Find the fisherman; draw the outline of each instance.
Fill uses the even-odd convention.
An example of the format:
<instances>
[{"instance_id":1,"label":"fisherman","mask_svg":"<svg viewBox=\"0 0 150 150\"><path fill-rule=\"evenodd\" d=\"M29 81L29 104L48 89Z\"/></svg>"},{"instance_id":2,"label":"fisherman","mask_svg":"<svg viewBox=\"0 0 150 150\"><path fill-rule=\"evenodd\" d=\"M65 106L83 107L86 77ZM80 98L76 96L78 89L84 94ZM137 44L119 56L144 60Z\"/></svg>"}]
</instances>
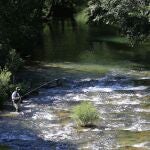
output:
<instances>
[{"instance_id":1,"label":"fisherman","mask_svg":"<svg viewBox=\"0 0 150 150\"><path fill-rule=\"evenodd\" d=\"M16 87L16 90L13 92L11 97L12 97L13 106L15 107L16 111L17 112L21 111L19 110L20 108L21 97L19 93L20 89L19 87Z\"/></svg>"}]
</instances>

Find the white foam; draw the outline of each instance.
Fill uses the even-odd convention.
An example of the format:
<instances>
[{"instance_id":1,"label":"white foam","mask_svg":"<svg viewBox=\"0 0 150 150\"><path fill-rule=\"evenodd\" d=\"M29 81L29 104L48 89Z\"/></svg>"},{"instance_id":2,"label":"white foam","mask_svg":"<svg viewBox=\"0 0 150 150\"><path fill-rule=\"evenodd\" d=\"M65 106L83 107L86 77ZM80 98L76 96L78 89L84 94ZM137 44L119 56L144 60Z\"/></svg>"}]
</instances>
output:
<instances>
[{"instance_id":1,"label":"white foam","mask_svg":"<svg viewBox=\"0 0 150 150\"><path fill-rule=\"evenodd\" d=\"M89 100L96 102L101 103L100 100L102 99L98 96L99 97L94 97Z\"/></svg>"},{"instance_id":2,"label":"white foam","mask_svg":"<svg viewBox=\"0 0 150 150\"><path fill-rule=\"evenodd\" d=\"M144 96L138 93L135 95L140 98L141 98L143 97Z\"/></svg>"},{"instance_id":3,"label":"white foam","mask_svg":"<svg viewBox=\"0 0 150 150\"><path fill-rule=\"evenodd\" d=\"M96 128L96 129L91 130L94 132L102 131L100 129Z\"/></svg>"},{"instance_id":4,"label":"white foam","mask_svg":"<svg viewBox=\"0 0 150 150\"><path fill-rule=\"evenodd\" d=\"M115 104L119 105L123 105L126 104L124 105L129 104L133 105L140 104L140 102L141 101L137 100L132 101L134 100L131 101L130 99L124 99L122 100L114 100L110 102L112 104L117 105Z\"/></svg>"},{"instance_id":5,"label":"white foam","mask_svg":"<svg viewBox=\"0 0 150 150\"><path fill-rule=\"evenodd\" d=\"M124 91L128 91L133 90L134 91L141 90L145 90L149 87L147 86L139 86L135 87L131 86L123 87L119 85L115 85L107 87L99 86L84 88L81 90L84 92L90 92L88 91L93 92L99 92L97 91L104 92L110 92L120 90Z\"/></svg>"},{"instance_id":6,"label":"white foam","mask_svg":"<svg viewBox=\"0 0 150 150\"><path fill-rule=\"evenodd\" d=\"M96 86L97 87L91 87L82 89L83 92L90 92L88 91L92 92L96 92L98 91L105 92L112 92L114 90L111 88L104 88Z\"/></svg>"},{"instance_id":7,"label":"white foam","mask_svg":"<svg viewBox=\"0 0 150 150\"><path fill-rule=\"evenodd\" d=\"M142 126L146 123L149 123L147 122L143 120L144 121L140 121L140 123L136 123L130 127L129 128L125 128L124 130L133 131L148 131L149 129L149 128Z\"/></svg>"},{"instance_id":8,"label":"white foam","mask_svg":"<svg viewBox=\"0 0 150 150\"><path fill-rule=\"evenodd\" d=\"M145 148L150 148L147 146L146 145L150 144L149 142L144 142L142 143L134 144L133 147L142 148L142 147Z\"/></svg>"},{"instance_id":9,"label":"white foam","mask_svg":"<svg viewBox=\"0 0 150 150\"><path fill-rule=\"evenodd\" d=\"M78 101L84 100L79 96L78 95L74 97L73 96L73 100Z\"/></svg>"},{"instance_id":10,"label":"white foam","mask_svg":"<svg viewBox=\"0 0 150 150\"><path fill-rule=\"evenodd\" d=\"M42 112L38 112L33 115L32 119L36 120L37 119L41 119L54 120L55 117L54 114Z\"/></svg>"},{"instance_id":11,"label":"white foam","mask_svg":"<svg viewBox=\"0 0 150 150\"><path fill-rule=\"evenodd\" d=\"M122 94L114 94L109 96L111 97L109 98L121 99L122 98Z\"/></svg>"},{"instance_id":12,"label":"white foam","mask_svg":"<svg viewBox=\"0 0 150 150\"><path fill-rule=\"evenodd\" d=\"M32 104L30 104L23 107L27 108L36 108L36 105Z\"/></svg>"},{"instance_id":13,"label":"white foam","mask_svg":"<svg viewBox=\"0 0 150 150\"><path fill-rule=\"evenodd\" d=\"M89 78L84 78L86 79L81 79L81 81L91 81L93 79Z\"/></svg>"},{"instance_id":14,"label":"white foam","mask_svg":"<svg viewBox=\"0 0 150 150\"><path fill-rule=\"evenodd\" d=\"M134 110L137 112L150 112L150 109L144 109L138 108Z\"/></svg>"},{"instance_id":15,"label":"white foam","mask_svg":"<svg viewBox=\"0 0 150 150\"><path fill-rule=\"evenodd\" d=\"M66 126L62 128L60 126L56 126L51 129L53 130L46 130L48 131L42 130L41 131L43 137L44 135L44 139L48 140L52 139L50 140L57 140L55 141L59 140L70 139L72 138L71 135L73 131L72 132L73 127L72 129L72 123L71 123Z\"/></svg>"},{"instance_id":16,"label":"white foam","mask_svg":"<svg viewBox=\"0 0 150 150\"><path fill-rule=\"evenodd\" d=\"M145 90L149 87L147 86L139 86L135 87L128 87L130 88L126 87L125 86L124 90L135 90L133 91L140 90Z\"/></svg>"},{"instance_id":17,"label":"white foam","mask_svg":"<svg viewBox=\"0 0 150 150\"><path fill-rule=\"evenodd\" d=\"M142 80L146 79L147 80L148 79L149 81L150 77L142 77L138 79L144 79Z\"/></svg>"}]
</instances>

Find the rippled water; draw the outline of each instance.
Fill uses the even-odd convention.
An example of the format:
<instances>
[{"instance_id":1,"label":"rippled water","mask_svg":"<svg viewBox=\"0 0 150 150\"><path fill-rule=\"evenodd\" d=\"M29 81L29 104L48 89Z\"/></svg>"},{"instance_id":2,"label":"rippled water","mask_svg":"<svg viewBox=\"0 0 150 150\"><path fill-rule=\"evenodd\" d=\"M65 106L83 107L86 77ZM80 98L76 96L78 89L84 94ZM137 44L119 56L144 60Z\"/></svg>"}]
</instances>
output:
<instances>
[{"instance_id":1,"label":"rippled water","mask_svg":"<svg viewBox=\"0 0 150 150\"><path fill-rule=\"evenodd\" d=\"M10 145L14 150L39 149L46 150L53 149L60 150L87 149L92 150L127 149L131 148L150 149L150 106L150 102L149 85L147 84L143 84L143 80L147 80L148 83L150 79L146 77L136 77L129 75L125 75L114 73L110 73L100 78L85 78L72 80L71 78L64 79L65 86L52 89L41 89L39 96L33 97L24 101L21 112L19 114L11 113L10 116L0 117L0 143ZM91 101L96 106L101 118L100 120L95 128L77 128L70 116L70 109L77 104L85 100Z\"/></svg>"}]
</instances>

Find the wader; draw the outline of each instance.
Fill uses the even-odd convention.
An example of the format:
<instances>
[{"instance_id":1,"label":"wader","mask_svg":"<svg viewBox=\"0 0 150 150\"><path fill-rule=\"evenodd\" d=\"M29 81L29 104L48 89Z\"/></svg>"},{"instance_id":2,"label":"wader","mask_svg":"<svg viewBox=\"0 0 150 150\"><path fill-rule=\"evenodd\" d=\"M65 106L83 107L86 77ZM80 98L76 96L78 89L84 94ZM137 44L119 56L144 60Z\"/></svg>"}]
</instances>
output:
<instances>
[{"instance_id":1,"label":"wader","mask_svg":"<svg viewBox=\"0 0 150 150\"><path fill-rule=\"evenodd\" d=\"M18 112L20 108L20 104L21 98L18 92L16 91L15 90L12 94L12 99L13 105L16 110L16 112Z\"/></svg>"}]
</instances>

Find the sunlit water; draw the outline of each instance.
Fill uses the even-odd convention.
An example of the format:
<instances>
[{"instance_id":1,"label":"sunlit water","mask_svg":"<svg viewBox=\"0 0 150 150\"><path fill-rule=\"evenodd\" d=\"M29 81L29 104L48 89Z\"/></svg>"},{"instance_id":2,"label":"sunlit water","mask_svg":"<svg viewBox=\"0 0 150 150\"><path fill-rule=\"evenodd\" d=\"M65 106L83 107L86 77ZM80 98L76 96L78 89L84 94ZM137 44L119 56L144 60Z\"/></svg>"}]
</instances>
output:
<instances>
[{"instance_id":1,"label":"sunlit water","mask_svg":"<svg viewBox=\"0 0 150 150\"><path fill-rule=\"evenodd\" d=\"M139 147L147 149L150 148L149 136L150 124L150 113L149 107L143 107L150 104L149 85L136 85L136 80L140 80L129 76L114 73L110 73L101 78L85 79L64 79L65 87L61 87L50 89L45 89L41 90L39 96L33 97L23 102L22 111L17 117L13 117L2 118L0 121L0 143L10 145L14 149L45 149L43 150L52 149L58 149L62 150L73 149L85 149L94 150L103 149L107 150L111 149L115 150L125 146ZM77 129L75 122L71 119L67 113L73 106L84 100L91 101L96 107L99 113L101 119L100 120L95 128L85 128ZM129 143L123 144L122 140L127 140L125 136L135 134L132 138L133 142ZM142 134L146 132L146 137L144 140L136 141L136 134ZM66 115L60 116L62 112L66 112Z\"/></svg>"}]
</instances>

